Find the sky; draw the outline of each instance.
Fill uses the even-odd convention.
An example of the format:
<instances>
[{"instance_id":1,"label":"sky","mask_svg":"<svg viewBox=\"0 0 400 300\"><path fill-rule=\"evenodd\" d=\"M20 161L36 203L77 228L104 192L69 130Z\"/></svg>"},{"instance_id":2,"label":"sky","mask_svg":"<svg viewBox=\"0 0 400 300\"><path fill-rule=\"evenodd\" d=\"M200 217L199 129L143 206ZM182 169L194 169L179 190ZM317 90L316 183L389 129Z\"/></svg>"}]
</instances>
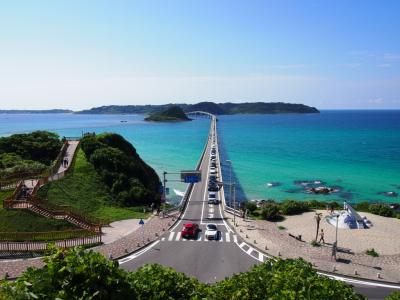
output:
<instances>
[{"instance_id":1,"label":"sky","mask_svg":"<svg viewBox=\"0 0 400 300\"><path fill-rule=\"evenodd\" d=\"M400 109L400 1L333 0L319 1L204 0L200 1L179 0L142 1L102 0L68 1L12 1L0 0L0 109L33 109L66 108L76 110L105 105L178 103L194 103L202 101L227 102L251 102L255 101L301 103L323 109Z\"/></svg>"}]
</instances>

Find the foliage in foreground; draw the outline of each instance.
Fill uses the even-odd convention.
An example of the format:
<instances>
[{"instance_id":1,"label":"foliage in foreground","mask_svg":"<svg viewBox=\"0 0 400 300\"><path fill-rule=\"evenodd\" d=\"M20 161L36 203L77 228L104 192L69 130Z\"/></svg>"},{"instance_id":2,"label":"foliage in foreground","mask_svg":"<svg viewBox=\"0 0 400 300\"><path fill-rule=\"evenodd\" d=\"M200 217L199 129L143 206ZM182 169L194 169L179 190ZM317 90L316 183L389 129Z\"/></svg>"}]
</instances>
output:
<instances>
[{"instance_id":1,"label":"foliage in foreground","mask_svg":"<svg viewBox=\"0 0 400 300\"><path fill-rule=\"evenodd\" d=\"M128 272L119 268L116 262L109 261L99 253L78 248L66 251L54 248L51 255L45 259L47 265L40 269L30 269L14 282L2 282L2 287L0 291L0 299L110 299L258 299L365 299L353 291L351 287L341 282L318 276L310 264L301 259L293 260L280 260L273 263L269 261L254 267L250 271L238 274L212 285L200 283L197 279L191 278L170 268L155 264L146 265L134 272Z\"/></svg>"}]
</instances>

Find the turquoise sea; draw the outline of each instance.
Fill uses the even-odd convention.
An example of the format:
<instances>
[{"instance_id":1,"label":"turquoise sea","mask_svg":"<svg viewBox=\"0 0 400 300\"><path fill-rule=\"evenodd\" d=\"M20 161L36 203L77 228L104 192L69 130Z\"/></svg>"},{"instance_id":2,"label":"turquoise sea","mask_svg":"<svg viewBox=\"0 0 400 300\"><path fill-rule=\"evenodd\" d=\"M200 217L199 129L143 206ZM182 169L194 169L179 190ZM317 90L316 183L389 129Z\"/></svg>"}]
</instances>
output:
<instances>
[{"instance_id":1,"label":"turquoise sea","mask_svg":"<svg viewBox=\"0 0 400 300\"><path fill-rule=\"evenodd\" d=\"M347 201L353 202L370 201L400 202L400 185L400 111L322 111L321 114L257 115L218 116L218 126L222 160L230 159L233 165L234 179L238 184L238 199L307 199ZM164 170L173 173L194 168L203 149L209 127L209 119L199 118L191 122L177 123L144 123L142 115L85 115L63 114L0 114L0 136L40 129L52 130L63 136L78 136L87 131L102 132L116 132L122 135L134 145L141 157L153 167L161 175ZM307 193L305 187L325 185L335 188L336 192L329 195L316 195ZM170 200L178 200L171 189L185 190L185 185L176 181L179 175L171 174L167 176L170 191ZM229 169L224 165L224 179L229 180ZM390 197L386 192L394 192Z\"/></svg>"}]
</instances>

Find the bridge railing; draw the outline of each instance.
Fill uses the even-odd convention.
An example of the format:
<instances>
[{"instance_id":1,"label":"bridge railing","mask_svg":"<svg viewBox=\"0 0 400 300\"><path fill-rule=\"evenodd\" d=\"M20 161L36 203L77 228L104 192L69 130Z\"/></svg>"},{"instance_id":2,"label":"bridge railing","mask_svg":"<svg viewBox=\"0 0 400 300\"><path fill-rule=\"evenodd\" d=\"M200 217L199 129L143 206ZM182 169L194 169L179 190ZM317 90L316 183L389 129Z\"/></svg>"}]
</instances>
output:
<instances>
[{"instance_id":1,"label":"bridge railing","mask_svg":"<svg viewBox=\"0 0 400 300\"><path fill-rule=\"evenodd\" d=\"M181 200L178 206L170 208L171 209L166 210L166 213L169 213L178 209L182 212L183 212L186 206L191 194L194 184L190 183L186 188L184 195ZM213 118L209 131L207 139L207 141L205 144L204 148L196 166L196 170L200 170L201 165L207 150L208 145L211 139L214 123L214 118ZM206 180L203 177L202 180Z\"/></svg>"}]
</instances>

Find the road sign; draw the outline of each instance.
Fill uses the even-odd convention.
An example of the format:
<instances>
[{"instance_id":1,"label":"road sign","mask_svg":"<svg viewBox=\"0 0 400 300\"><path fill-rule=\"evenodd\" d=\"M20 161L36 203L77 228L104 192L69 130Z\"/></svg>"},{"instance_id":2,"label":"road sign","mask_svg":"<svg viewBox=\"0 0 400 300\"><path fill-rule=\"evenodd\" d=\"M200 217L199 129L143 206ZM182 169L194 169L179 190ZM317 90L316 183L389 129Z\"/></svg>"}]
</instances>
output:
<instances>
[{"instance_id":1,"label":"road sign","mask_svg":"<svg viewBox=\"0 0 400 300\"><path fill-rule=\"evenodd\" d=\"M169 195L170 190L167 186L165 189L165 194L168 195ZM164 188L162 185L160 188L160 193L163 194L164 192Z\"/></svg>"},{"instance_id":2,"label":"road sign","mask_svg":"<svg viewBox=\"0 0 400 300\"><path fill-rule=\"evenodd\" d=\"M201 180L201 171L193 170L182 170L181 173L181 180L186 183L193 183L200 182Z\"/></svg>"},{"instance_id":3,"label":"road sign","mask_svg":"<svg viewBox=\"0 0 400 300\"><path fill-rule=\"evenodd\" d=\"M140 219L139 224L140 225L144 225L144 223L143 219Z\"/></svg>"}]
</instances>

